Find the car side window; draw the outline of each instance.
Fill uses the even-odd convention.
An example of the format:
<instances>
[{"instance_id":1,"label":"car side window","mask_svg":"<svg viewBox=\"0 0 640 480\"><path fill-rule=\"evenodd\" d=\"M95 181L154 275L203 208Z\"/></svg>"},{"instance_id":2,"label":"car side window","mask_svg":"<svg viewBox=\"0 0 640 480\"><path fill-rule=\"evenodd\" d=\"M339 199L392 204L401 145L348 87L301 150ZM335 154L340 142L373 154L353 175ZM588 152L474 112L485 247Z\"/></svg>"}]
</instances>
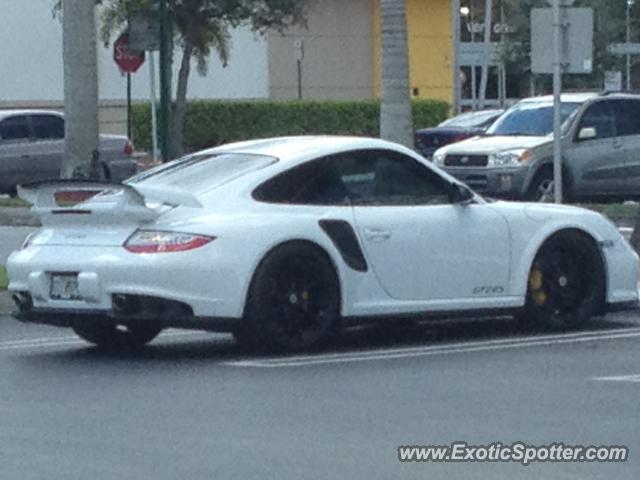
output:
<instances>
[{"instance_id":1,"label":"car side window","mask_svg":"<svg viewBox=\"0 0 640 480\"><path fill-rule=\"evenodd\" d=\"M600 139L609 138L616 135L616 124L615 119L610 101L601 101L593 104L587 108L580 121L579 130L589 127L594 128L596 133L595 139Z\"/></svg>"},{"instance_id":2,"label":"car side window","mask_svg":"<svg viewBox=\"0 0 640 480\"><path fill-rule=\"evenodd\" d=\"M449 203L449 183L441 177L411 157L389 150L368 150L344 155L350 157L351 165L350 171L346 171L343 176L343 180L352 196L354 203L361 205L424 205ZM350 165L345 160L344 165Z\"/></svg>"},{"instance_id":3,"label":"car side window","mask_svg":"<svg viewBox=\"0 0 640 480\"><path fill-rule=\"evenodd\" d=\"M613 110L616 122L616 127L617 135L620 136L636 135L640 134L640 101L634 100L625 100L627 99L613 102Z\"/></svg>"},{"instance_id":4,"label":"car side window","mask_svg":"<svg viewBox=\"0 0 640 480\"><path fill-rule=\"evenodd\" d=\"M322 158L289 170L264 183L254 191L254 199L265 202L313 205L420 205L449 203L448 182L444 179L414 159L394 151L376 149L378 150L360 150Z\"/></svg>"},{"instance_id":5,"label":"car side window","mask_svg":"<svg viewBox=\"0 0 640 480\"><path fill-rule=\"evenodd\" d=\"M306 205L349 205L348 192L331 156L313 161L291 169L265 182L254 191L253 195L256 200L271 203L280 203Z\"/></svg>"},{"instance_id":6,"label":"car side window","mask_svg":"<svg viewBox=\"0 0 640 480\"><path fill-rule=\"evenodd\" d=\"M55 115L40 114L31 116L35 140L39 140L64 139L64 119Z\"/></svg>"},{"instance_id":7,"label":"car side window","mask_svg":"<svg viewBox=\"0 0 640 480\"><path fill-rule=\"evenodd\" d=\"M0 140L8 142L21 142L28 141L30 136L29 131L28 121L26 116L13 116L0 121Z\"/></svg>"}]
</instances>

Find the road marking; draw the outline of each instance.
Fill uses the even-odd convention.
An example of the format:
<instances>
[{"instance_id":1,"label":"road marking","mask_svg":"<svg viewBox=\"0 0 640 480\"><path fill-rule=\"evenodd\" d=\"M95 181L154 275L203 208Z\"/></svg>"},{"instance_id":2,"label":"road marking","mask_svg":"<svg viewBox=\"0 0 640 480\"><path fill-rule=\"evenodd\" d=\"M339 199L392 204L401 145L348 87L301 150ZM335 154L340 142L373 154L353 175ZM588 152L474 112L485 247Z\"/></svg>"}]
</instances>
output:
<instances>
[{"instance_id":1,"label":"road marking","mask_svg":"<svg viewBox=\"0 0 640 480\"><path fill-rule=\"evenodd\" d=\"M26 349L48 348L55 347L64 346L83 345L88 346L90 344L76 336L56 336L52 337L48 337L28 339L15 340L0 342L0 351ZM184 331L172 329L161 333L157 340L170 338L183 337L198 335L208 335L208 332L196 331Z\"/></svg>"},{"instance_id":2,"label":"road marking","mask_svg":"<svg viewBox=\"0 0 640 480\"><path fill-rule=\"evenodd\" d=\"M540 335L517 338L462 342L445 345L436 345L408 348L381 349L371 351L297 356L291 357L273 357L264 359L229 361L221 364L236 367L249 367L272 368L291 367L393 359L402 359L435 355L441 355L522 348L540 346L622 339L640 337L640 328L634 328L600 331L593 331L570 334Z\"/></svg>"},{"instance_id":3,"label":"road marking","mask_svg":"<svg viewBox=\"0 0 640 480\"><path fill-rule=\"evenodd\" d=\"M608 381L627 382L631 382L636 383L640 382L640 374L632 374L628 375L608 376L599 377L595 377L594 380L599 381Z\"/></svg>"}]
</instances>

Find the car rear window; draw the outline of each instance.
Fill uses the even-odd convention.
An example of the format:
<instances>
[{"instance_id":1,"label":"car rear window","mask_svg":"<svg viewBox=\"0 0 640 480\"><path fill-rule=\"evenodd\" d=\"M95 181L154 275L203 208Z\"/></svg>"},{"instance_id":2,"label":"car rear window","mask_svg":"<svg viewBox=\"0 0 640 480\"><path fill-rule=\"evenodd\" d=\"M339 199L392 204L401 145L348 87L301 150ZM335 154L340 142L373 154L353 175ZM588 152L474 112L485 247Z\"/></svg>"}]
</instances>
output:
<instances>
[{"instance_id":1,"label":"car rear window","mask_svg":"<svg viewBox=\"0 0 640 480\"><path fill-rule=\"evenodd\" d=\"M156 167L131 178L125 183L132 184L165 185L185 189L196 194L200 194L215 188L247 174L266 167L277 162L277 158L268 156L259 155L228 153L220 154L193 154Z\"/></svg>"}]
</instances>

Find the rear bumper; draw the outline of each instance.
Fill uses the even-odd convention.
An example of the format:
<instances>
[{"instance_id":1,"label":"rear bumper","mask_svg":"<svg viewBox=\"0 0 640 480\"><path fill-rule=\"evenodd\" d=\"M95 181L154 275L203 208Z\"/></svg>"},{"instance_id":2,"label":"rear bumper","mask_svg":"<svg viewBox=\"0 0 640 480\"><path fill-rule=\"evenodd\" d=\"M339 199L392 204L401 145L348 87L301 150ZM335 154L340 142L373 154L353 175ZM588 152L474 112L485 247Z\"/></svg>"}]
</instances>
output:
<instances>
[{"instance_id":1,"label":"rear bumper","mask_svg":"<svg viewBox=\"0 0 640 480\"><path fill-rule=\"evenodd\" d=\"M121 247L75 247L31 245L25 249L14 252L8 260L9 291L15 294L28 295L32 300L33 313L86 314L108 316L115 310L114 297L127 295L160 299L168 306L173 302L186 305L190 318L242 318L244 307L245 277L242 273L238 258L222 253L221 245L214 242L195 251L153 255L132 254ZM51 298L52 275L61 273L77 274L80 300L55 299Z\"/></svg>"},{"instance_id":2,"label":"rear bumper","mask_svg":"<svg viewBox=\"0 0 640 480\"><path fill-rule=\"evenodd\" d=\"M28 298L23 295L15 295L18 310L13 312L12 316L19 321L27 323L43 324L62 327L70 327L79 324L95 323L121 325L151 324L165 328L176 328L195 329L219 332L232 332L240 319L216 317L196 317L187 304L159 298L137 296L136 308L115 308L116 301L112 310L65 309L35 308Z\"/></svg>"}]
</instances>

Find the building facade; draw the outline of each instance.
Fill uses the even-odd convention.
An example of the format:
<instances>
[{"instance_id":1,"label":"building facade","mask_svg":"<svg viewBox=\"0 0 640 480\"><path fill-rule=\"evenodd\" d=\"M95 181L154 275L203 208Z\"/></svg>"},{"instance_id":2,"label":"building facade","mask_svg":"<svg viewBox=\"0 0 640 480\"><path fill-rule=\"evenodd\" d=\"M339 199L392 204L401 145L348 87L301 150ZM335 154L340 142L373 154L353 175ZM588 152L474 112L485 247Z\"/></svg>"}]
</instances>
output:
<instances>
[{"instance_id":1,"label":"building facade","mask_svg":"<svg viewBox=\"0 0 640 480\"><path fill-rule=\"evenodd\" d=\"M268 36L269 68L269 97L277 99L294 99L298 97L316 99L375 98L380 93L381 42L379 0L312 0L308 18L308 28L289 30L285 34L273 33ZM434 98L451 102L453 81L453 47L451 23L451 0L407 0L407 22L411 88L414 98Z\"/></svg>"}]
</instances>

